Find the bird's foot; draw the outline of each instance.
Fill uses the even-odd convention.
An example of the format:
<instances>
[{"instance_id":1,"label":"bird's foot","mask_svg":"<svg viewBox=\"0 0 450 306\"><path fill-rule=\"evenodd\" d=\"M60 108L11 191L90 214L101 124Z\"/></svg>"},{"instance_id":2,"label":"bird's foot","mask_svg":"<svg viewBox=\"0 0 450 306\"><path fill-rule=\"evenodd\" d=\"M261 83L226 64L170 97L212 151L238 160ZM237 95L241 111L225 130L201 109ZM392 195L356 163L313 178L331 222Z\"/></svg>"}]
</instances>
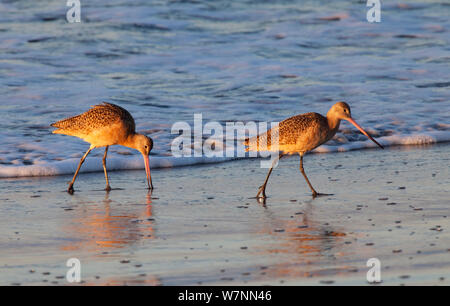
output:
<instances>
[{"instance_id":1,"label":"bird's foot","mask_svg":"<svg viewBox=\"0 0 450 306\"><path fill-rule=\"evenodd\" d=\"M68 189L67 192L71 195L75 194L74 193L74 189L72 184L71 184Z\"/></svg>"},{"instance_id":2,"label":"bird's foot","mask_svg":"<svg viewBox=\"0 0 450 306\"><path fill-rule=\"evenodd\" d=\"M312 195L313 198L324 196L331 196L334 194L330 194L320 193L314 191Z\"/></svg>"},{"instance_id":3,"label":"bird's foot","mask_svg":"<svg viewBox=\"0 0 450 306\"><path fill-rule=\"evenodd\" d=\"M265 187L263 184L261 187L260 185L258 192L256 196L257 199L266 199L267 197L265 193Z\"/></svg>"},{"instance_id":4,"label":"bird's foot","mask_svg":"<svg viewBox=\"0 0 450 306\"><path fill-rule=\"evenodd\" d=\"M109 184L108 184L105 189L106 192L110 192L112 189Z\"/></svg>"},{"instance_id":5,"label":"bird's foot","mask_svg":"<svg viewBox=\"0 0 450 306\"><path fill-rule=\"evenodd\" d=\"M266 199L268 198L264 197L259 197L257 198L256 198L258 203L262 205L264 207L266 207Z\"/></svg>"}]
</instances>

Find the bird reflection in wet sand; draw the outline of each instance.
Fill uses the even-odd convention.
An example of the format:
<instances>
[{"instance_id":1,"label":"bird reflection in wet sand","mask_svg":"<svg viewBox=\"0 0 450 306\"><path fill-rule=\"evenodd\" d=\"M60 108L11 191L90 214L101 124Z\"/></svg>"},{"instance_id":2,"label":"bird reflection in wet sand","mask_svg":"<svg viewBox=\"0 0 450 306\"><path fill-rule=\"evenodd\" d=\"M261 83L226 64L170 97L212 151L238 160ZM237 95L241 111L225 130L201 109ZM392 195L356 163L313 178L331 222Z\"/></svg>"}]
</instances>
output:
<instances>
[{"instance_id":1,"label":"bird reflection in wet sand","mask_svg":"<svg viewBox=\"0 0 450 306\"><path fill-rule=\"evenodd\" d=\"M62 249L67 251L80 250L96 252L101 253L109 248L121 248L141 240L154 238L154 222L152 210L152 203L151 192L149 192L146 199L146 203L141 205L124 205L120 206L109 198L109 194L107 192L103 201L99 203L91 203L84 201L77 205L78 209L75 209L76 217L63 229L72 235L74 242L69 245L62 246Z\"/></svg>"},{"instance_id":2,"label":"bird reflection in wet sand","mask_svg":"<svg viewBox=\"0 0 450 306\"><path fill-rule=\"evenodd\" d=\"M297 212L290 218L278 217L276 212L266 208L265 220L258 222L261 226L257 232L259 234L266 235L273 238L273 243L259 250L257 256L263 255L274 256L280 259L260 268L253 279L260 281L278 279L290 280L290 278L295 279L301 277L314 277L349 273L352 267L345 265L338 267L336 259L343 253L337 250L345 248L345 240L348 240L346 233L335 228L330 225L324 225L313 219L313 213L314 207L309 201L306 205L306 208ZM318 266L332 266L332 269L317 269ZM331 265L328 262L333 261Z\"/></svg>"}]
</instances>

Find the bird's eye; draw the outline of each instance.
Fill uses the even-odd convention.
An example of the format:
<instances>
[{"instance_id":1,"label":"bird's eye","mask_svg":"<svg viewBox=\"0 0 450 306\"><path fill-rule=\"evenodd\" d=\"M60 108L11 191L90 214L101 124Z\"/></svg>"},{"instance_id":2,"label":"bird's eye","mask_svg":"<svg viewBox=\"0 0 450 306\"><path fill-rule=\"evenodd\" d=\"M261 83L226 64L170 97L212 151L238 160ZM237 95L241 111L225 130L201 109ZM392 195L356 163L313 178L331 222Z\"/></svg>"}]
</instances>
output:
<instances>
[{"instance_id":1,"label":"bird's eye","mask_svg":"<svg viewBox=\"0 0 450 306\"><path fill-rule=\"evenodd\" d=\"M149 146L145 145L145 149L148 149L148 147Z\"/></svg>"}]
</instances>

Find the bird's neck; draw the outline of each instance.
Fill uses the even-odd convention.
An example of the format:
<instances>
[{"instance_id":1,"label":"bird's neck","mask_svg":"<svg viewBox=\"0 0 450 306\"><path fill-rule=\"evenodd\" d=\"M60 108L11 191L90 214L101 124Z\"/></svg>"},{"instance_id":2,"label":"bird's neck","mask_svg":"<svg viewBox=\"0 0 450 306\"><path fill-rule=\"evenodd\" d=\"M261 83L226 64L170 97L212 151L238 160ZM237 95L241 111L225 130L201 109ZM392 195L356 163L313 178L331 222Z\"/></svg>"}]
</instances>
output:
<instances>
[{"instance_id":1,"label":"bird's neck","mask_svg":"<svg viewBox=\"0 0 450 306\"><path fill-rule=\"evenodd\" d=\"M337 118L329 114L327 114L327 120L330 133L330 137L328 138L332 138L335 135L339 128L341 119Z\"/></svg>"},{"instance_id":2,"label":"bird's neck","mask_svg":"<svg viewBox=\"0 0 450 306\"><path fill-rule=\"evenodd\" d=\"M135 138L137 134L135 133L131 133L133 134L130 134L119 144L126 147L135 149L136 147L136 138Z\"/></svg>"}]
</instances>

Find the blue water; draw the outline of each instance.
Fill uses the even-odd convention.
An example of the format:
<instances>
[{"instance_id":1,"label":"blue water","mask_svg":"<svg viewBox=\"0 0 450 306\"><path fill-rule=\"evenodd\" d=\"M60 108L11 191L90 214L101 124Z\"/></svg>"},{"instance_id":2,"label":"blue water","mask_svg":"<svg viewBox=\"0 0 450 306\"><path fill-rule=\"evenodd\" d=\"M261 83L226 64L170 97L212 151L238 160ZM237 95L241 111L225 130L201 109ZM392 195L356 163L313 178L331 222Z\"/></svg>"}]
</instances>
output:
<instances>
[{"instance_id":1,"label":"blue water","mask_svg":"<svg viewBox=\"0 0 450 306\"><path fill-rule=\"evenodd\" d=\"M170 133L172 125L178 121L192 122L194 113L202 113L204 121L278 121L299 113L314 111L324 114L335 101L344 100L351 104L353 117L385 145L430 143L450 140L450 18L450 4L446 1L382 2L381 23L368 23L366 19L366 1L129 1L119 0L97 1L81 1L81 23L67 23L65 0L21 1L0 2L0 177L71 173L88 145L77 138L51 134L50 123L85 111L92 105L107 101L121 105L134 115L138 131L147 133L154 139L155 145L151 159L153 167L209 162L213 159L171 158L170 143L177 136ZM362 134L348 124L343 124L335 139L316 150L331 152L369 147ZM143 163L137 152L123 147L111 148L111 167L118 169L143 168ZM100 149L84 170L103 170L99 158L104 153Z\"/></svg>"}]
</instances>

